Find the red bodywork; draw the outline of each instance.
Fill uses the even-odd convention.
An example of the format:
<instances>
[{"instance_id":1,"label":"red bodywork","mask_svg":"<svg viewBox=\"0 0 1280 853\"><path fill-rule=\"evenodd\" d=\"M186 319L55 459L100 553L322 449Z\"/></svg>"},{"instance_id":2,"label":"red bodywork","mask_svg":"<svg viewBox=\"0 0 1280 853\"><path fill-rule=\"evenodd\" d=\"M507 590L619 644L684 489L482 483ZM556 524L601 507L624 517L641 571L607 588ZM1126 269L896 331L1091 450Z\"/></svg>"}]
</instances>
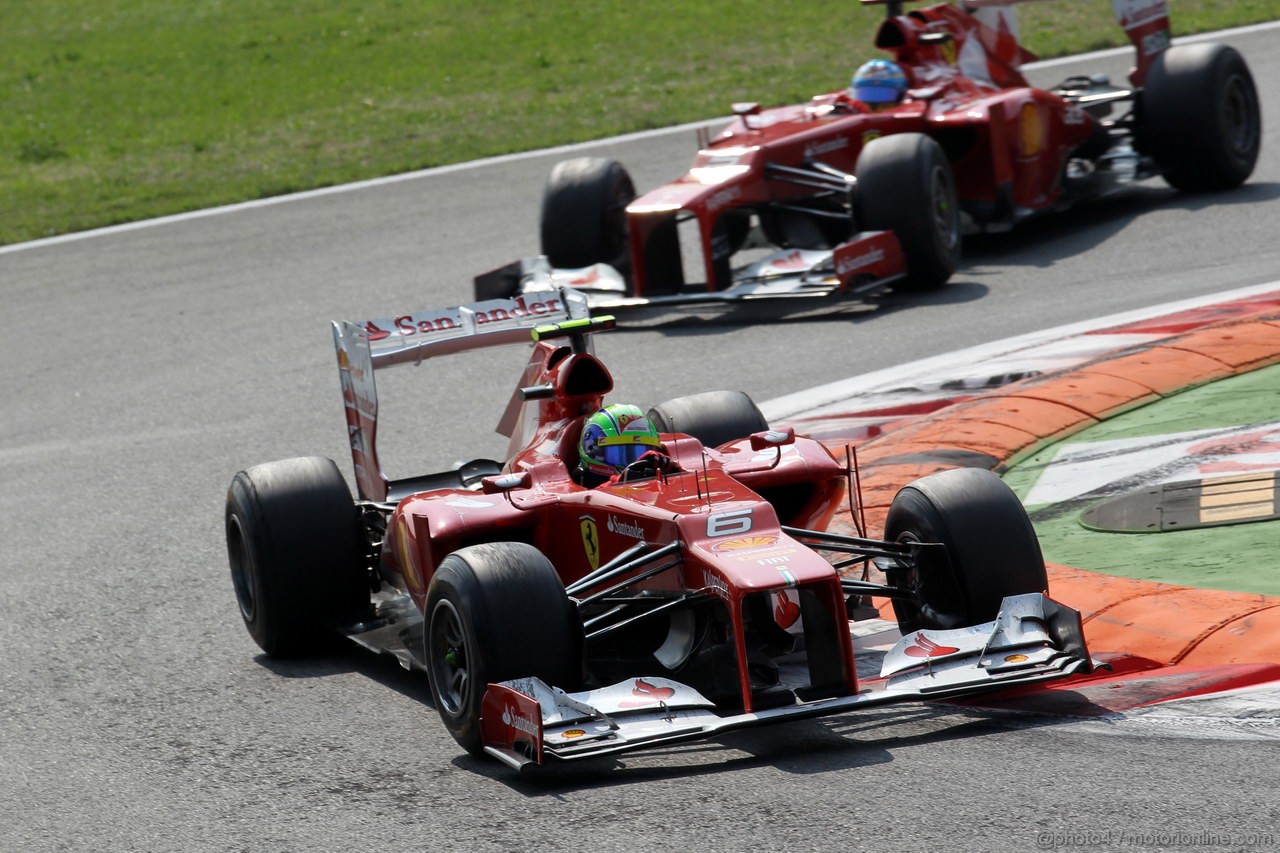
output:
<instances>
[{"instance_id":1,"label":"red bodywork","mask_svg":"<svg viewBox=\"0 0 1280 853\"><path fill-rule=\"evenodd\" d=\"M358 323L336 322L333 329L368 562L371 607L335 627L361 645L427 670L442 718L460 744L522 769L549 756L579 758L692 739L766 722L825 715L874 704L947 696L1062 677L1090 667L1078 613L1032 591L1004 595L994 619L953 630L929 628L910 632L881 657L878 678L859 684L850 619L864 596L918 597L906 573L952 552L949 543L920 541L910 530L888 541L823 532L856 478L816 440L770 427L747 396L725 391L679 398L649 410L662 442L609 481L593 488L577 479L579 433L613 388L612 376L591 351L589 334L615 327L613 317L590 318L585 296L568 288ZM447 471L390 481L377 464L377 369L526 340L536 341L498 430L511 439L506 463L474 459ZM872 559L891 581L883 585L852 576ZM963 479L991 484L990 475L970 470ZM996 539L1011 526L1001 520L991 531Z\"/></svg>"},{"instance_id":2,"label":"red bodywork","mask_svg":"<svg viewBox=\"0 0 1280 853\"><path fill-rule=\"evenodd\" d=\"M613 381L596 356L544 341L535 346L520 386L551 388L549 396L528 401L512 435L517 448L503 472L517 486L508 488L489 477L484 491L446 490L422 493L402 500L390 518L382 557L384 569L399 577L420 611L425 607L428 584L440 561L459 548L488 541L525 541L547 556L568 585L644 540L656 547L681 542L681 566L638 583L633 589L672 593L705 592L722 599L731 620L741 662L747 660L742 606L747 596L792 590L810 595L831 615L829 637L809 640L811 647L827 644L840 664L839 693L855 693L857 684L840 580L831 563L781 530L781 524L821 530L844 498L848 471L819 442L805 438L757 451L748 438L711 449L685 434L663 434L664 450L680 472L587 488L573 481L578 435L585 417L599 409ZM796 620L795 601L779 596L769 607L783 629ZM739 669L744 700L749 711L752 689L745 666ZM788 515L780 520L774 504L761 495L773 495Z\"/></svg>"},{"instance_id":3,"label":"red bodywork","mask_svg":"<svg viewBox=\"0 0 1280 853\"><path fill-rule=\"evenodd\" d=\"M814 198L814 184L787 178L786 169L854 176L862 147L875 137L906 132L926 133L940 144L952 164L960 205L976 229L1002 229L1028 214L1056 206L1062 198L1065 166L1072 153L1091 140L1097 130L1094 116L1052 92L1032 87L1017 68L1033 56L1021 48L996 9L972 14L944 2L884 20L874 44L888 52L907 74L910 92L900 105L874 112L842 90L814 97L809 103L760 111L756 105L737 105L738 117L725 131L704 143L687 175L638 197L627 208L633 285L636 296L654 295L660 281L663 293L684 285L674 230L675 221L696 218L707 291L724 290L732 281L728 261L746 232L745 215L756 214L773 245L800 245L804 240L790 232L781 204ZM1139 61L1131 80L1139 86L1152 57L1167 44L1168 20L1161 0L1128 12L1116 11L1138 49ZM827 243L836 244L848 235L827 236ZM1014 0L969 5L1005 6Z\"/></svg>"}]
</instances>

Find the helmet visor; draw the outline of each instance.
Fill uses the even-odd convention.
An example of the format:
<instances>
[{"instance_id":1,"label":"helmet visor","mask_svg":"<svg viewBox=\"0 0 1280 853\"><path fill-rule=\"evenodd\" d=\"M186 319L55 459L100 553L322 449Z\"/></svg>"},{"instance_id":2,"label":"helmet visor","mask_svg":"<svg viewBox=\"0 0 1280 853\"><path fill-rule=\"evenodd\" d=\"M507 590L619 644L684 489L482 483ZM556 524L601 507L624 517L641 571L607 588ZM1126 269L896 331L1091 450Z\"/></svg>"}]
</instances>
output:
<instances>
[{"instance_id":1,"label":"helmet visor","mask_svg":"<svg viewBox=\"0 0 1280 853\"><path fill-rule=\"evenodd\" d=\"M597 460L618 469L622 469L636 461L648 451L659 447L660 443L656 437L645 434L625 434L618 436L609 436L600 438L595 456Z\"/></svg>"},{"instance_id":2,"label":"helmet visor","mask_svg":"<svg viewBox=\"0 0 1280 853\"><path fill-rule=\"evenodd\" d=\"M862 102L869 104L878 104L895 103L900 97L902 93L901 89L879 81L869 82L860 82L855 87L855 97Z\"/></svg>"}]
</instances>

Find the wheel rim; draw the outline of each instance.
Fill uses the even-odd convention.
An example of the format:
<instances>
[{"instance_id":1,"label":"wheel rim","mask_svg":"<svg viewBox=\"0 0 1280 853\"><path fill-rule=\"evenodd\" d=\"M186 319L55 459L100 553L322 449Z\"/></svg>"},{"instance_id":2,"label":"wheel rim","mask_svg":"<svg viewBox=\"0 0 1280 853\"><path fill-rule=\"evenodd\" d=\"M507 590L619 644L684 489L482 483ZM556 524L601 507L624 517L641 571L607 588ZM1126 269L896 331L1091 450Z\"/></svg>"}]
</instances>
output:
<instances>
[{"instance_id":1,"label":"wheel rim","mask_svg":"<svg viewBox=\"0 0 1280 853\"><path fill-rule=\"evenodd\" d=\"M462 618L452 603L446 599L441 599L435 606L432 613L428 638L428 664L442 710L451 716L459 716L467 705L471 679L469 670L468 651Z\"/></svg>"},{"instance_id":2,"label":"wheel rim","mask_svg":"<svg viewBox=\"0 0 1280 853\"><path fill-rule=\"evenodd\" d=\"M945 169L937 165L932 171L931 182L931 189L933 204L934 227L941 246L950 251L955 247L959 237L959 230L951 178Z\"/></svg>"},{"instance_id":3,"label":"wheel rim","mask_svg":"<svg viewBox=\"0 0 1280 853\"><path fill-rule=\"evenodd\" d=\"M228 527L228 546L230 570L236 597L243 619L247 622L252 622L256 613L256 603L252 580L252 563L245 542L245 538L238 517L232 515Z\"/></svg>"},{"instance_id":4,"label":"wheel rim","mask_svg":"<svg viewBox=\"0 0 1280 853\"><path fill-rule=\"evenodd\" d=\"M1250 90L1245 80L1237 74L1228 79L1224 101L1226 138L1233 152L1240 156L1247 155L1254 145L1258 134Z\"/></svg>"},{"instance_id":5,"label":"wheel rim","mask_svg":"<svg viewBox=\"0 0 1280 853\"><path fill-rule=\"evenodd\" d=\"M910 593L910 598L904 600L916 611L915 615L918 620L924 605L922 593L922 576L918 559L909 560L907 568L898 570L897 577L898 581L897 588ZM920 540L909 532L905 532L897 538L897 543L909 546L919 544Z\"/></svg>"}]
</instances>

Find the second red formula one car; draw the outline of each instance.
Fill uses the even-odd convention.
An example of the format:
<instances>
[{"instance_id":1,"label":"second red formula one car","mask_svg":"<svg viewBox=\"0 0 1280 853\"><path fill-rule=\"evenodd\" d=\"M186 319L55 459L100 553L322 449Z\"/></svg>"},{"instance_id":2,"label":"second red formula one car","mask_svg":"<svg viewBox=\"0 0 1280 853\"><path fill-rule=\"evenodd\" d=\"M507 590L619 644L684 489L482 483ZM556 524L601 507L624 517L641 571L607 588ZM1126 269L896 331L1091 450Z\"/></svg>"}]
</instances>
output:
<instances>
[{"instance_id":1,"label":"second red formula one car","mask_svg":"<svg viewBox=\"0 0 1280 853\"><path fill-rule=\"evenodd\" d=\"M570 285L591 294L593 306L843 295L883 288L928 289L946 283L958 265L962 233L1005 230L1027 217L1100 195L1133 181L1159 176L1180 190L1213 190L1237 186L1251 174L1259 152L1262 122L1254 82L1244 59L1231 47L1214 44L1171 46L1165 0L1114 0L1115 15L1137 50L1128 85L1114 85L1103 75L1073 77L1048 90L1031 87L1019 68L1033 56L1018 44L1011 0L966 0L905 11L897 0L862 0L888 6L874 43L891 57L901 88L890 101L859 101L854 88L819 95L806 103L763 110L754 103L735 104L736 120L718 136L703 136L688 174L638 197L627 170L613 159L579 158L556 165L544 193L540 255L476 277L477 299Z\"/></svg>"},{"instance_id":2,"label":"second red formula one car","mask_svg":"<svg viewBox=\"0 0 1280 853\"><path fill-rule=\"evenodd\" d=\"M311 457L258 465L236 474L228 493L225 521L232 580L245 626L268 655L312 652L325 632L337 632L427 672L439 716L462 748L522 768L554 759L576 759L715 735L734 728L842 712L877 704L954 696L1051 679L1091 669L1078 613L1047 598L1045 568L1033 529L1017 498L993 473L976 469L949 470L905 485L892 504L883 539L834 535L821 530L845 500L854 472L816 441L770 428L749 398L738 392L714 392L669 400L632 419L647 433L592 434L613 378L592 350L590 334L612 327L612 318L589 318L582 295L566 290L333 327L358 499L330 460ZM512 438L506 462L476 460L451 471L392 482L383 475L376 448L379 405L373 375L383 368L522 340L535 340L501 430ZM857 649L851 605L870 595L893 597L902 637L887 650ZM606 447L646 451L619 459L617 472L602 482L589 482L582 455ZM868 583L860 572L874 559L889 584Z\"/></svg>"}]
</instances>

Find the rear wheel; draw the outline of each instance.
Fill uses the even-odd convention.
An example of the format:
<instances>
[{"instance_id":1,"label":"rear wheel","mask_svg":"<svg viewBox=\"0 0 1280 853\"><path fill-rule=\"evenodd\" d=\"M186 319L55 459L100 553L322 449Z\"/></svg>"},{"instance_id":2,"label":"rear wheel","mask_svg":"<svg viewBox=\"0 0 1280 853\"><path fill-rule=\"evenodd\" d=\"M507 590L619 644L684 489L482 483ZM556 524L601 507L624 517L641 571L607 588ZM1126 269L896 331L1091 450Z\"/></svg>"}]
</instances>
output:
<instances>
[{"instance_id":1,"label":"rear wheel","mask_svg":"<svg viewBox=\"0 0 1280 853\"><path fill-rule=\"evenodd\" d=\"M768 424L760 410L748 395L739 391L713 391L672 399L648 410L648 418L659 433L679 432L696 437L704 446L713 447L769 429Z\"/></svg>"},{"instance_id":2,"label":"rear wheel","mask_svg":"<svg viewBox=\"0 0 1280 853\"><path fill-rule=\"evenodd\" d=\"M597 263L606 263L625 273L629 265L629 246L625 208L636 195L633 182L623 166L613 159L589 157L562 161L554 167L544 191L540 226L542 252L555 268L581 268Z\"/></svg>"},{"instance_id":3,"label":"rear wheel","mask_svg":"<svg viewBox=\"0 0 1280 853\"><path fill-rule=\"evenodd\" d=\"M1206 191L1228 189L1242 184L1251 174L1258 158L1262 132L1261 114L1255 84L1244 58L1233 48L1218 44L1177 45L1161 53L1150 69L1141 97L1143 123L1140 138L1171 186L1184 191Z\"/></svg>"},{"instance_id":4,"label":"rear wheel","mask_svg":"<svg viewBox=\"0 0 1280 853\"><path fill-rule=\"evenodd\" d=\"M894 285L897 290L924 290L940 287L948 281L958 266L961 248L959 209L955 182L950 163L939 145L932 139L919 133L900 133L874 139L862 149L856 165L857 185L855 208L859 227L864 230L889 230L896 235L902 247L908 267L907 277Z\"/></svg>"},{"instance_id":5,"label":"rear wheel","mask_svg":"<svg viewBox=\"0 0 1280 853\"><path fill-rule=\"evenodd\" d=\"M330 459L310 457L266 463L235 474L226 498L225 523L230 572L239 608L247 630L266 654L293 657L319 648L329 624L369 606L368 576L363 561L364 544L358 516L348 486Z\"/></svg>"},{"instance_id":6,"label":"rear wheel","mask_svg":"<svg viewBox=\"0 0 1280 853\"><path fill-rule=\"evenodd\" d=\"M943 551L925 550L911 568L892 571L890 584L911 593L910 599L894 599L893 604L903 634L921 628L945 629L978 624L994 619L1005 596L1047 591L1046 570L1034 529L1019 499L999 477L987 470L967 468L940 472L918 479L897 492L886 519L885 540L903 543L942 543Z\"/></svg>"},{"instance_id":7,"label":"rear wheel","mask_svg":"<svg viewBox=\"0 0 1280 853\"><path fill-rule=\"evenodd\" d=\"M433 701L448 731L463 748L476 755L483 754L480 727L481 707L488 684L523 677L536 677L553 686L573 691L582 677L582 624L553 567L543 554L528 544L506 542L476 545L455 551L443 560L429 584L426 606L425 656Z\"/></svg>"}]
</instances>

